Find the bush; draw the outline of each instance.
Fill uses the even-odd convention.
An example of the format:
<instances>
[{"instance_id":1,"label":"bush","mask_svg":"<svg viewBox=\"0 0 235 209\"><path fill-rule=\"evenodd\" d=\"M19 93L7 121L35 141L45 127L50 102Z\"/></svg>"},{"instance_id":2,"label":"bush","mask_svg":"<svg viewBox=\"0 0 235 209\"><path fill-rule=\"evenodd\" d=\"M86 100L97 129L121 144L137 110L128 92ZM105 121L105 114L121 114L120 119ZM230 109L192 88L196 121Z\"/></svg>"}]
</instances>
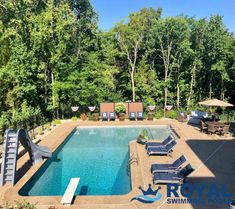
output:
<instances>
[{"instance_id":1,"label":"bush","mask_svg":"<svg viewBox=\"0 0 235 209\"><path fill-rule=\"evenodd\" d=\"M5 204L4 208L7 209L36 209L36 204L32 204L28 202L25 200L21 201L16 201L15 205L13 206L8 203Z\"/></svg>"},{"instance_id":2,"label":"bush","mask_svg":"<svg viewBox=\"0 0 235 209\"><path fill-rule=\"evenodd\" d=\"M75 116L71 118L73 122L74 121L77 121L79 119Z\"/></svg>"},{"instance_id":3,"label":"bush","mask_svg":"<svg viewBox=\"0 0 235 209\"><path fill-rule=\"evenodd\" d=\"M162 118L164 115L163 109L158 109L156 110L155 111L155 118L158 119Z\"/></svg>"},{"instance_id":4,"label":"bush","mask_svg":"<svg viewBox=\"0 0 235 209\"><path fill-rule=\"evenodd\" d=\"M58 119L52 121L52 125L57 125L61 124L61 121Z\"/></svg>"},{"instance_id":5,"label":"bush","mask_svg":"<svg viewBox=\"0 0 235 209\"><path fill-rule=\"evenodd\" d=\"M178 111L176 110L170 110L165 112L167 113L165 114L166 118L176 119L178 116Z\"/></svg>"},{"instance_id":6,"label":"bush","mask_svg":"<svg viewBox=\"0 0 235 209\"><path fill-rule=\"evenodd\" d=\"M43 129L42 127L38 127L36 130L36 134L39 135L43 135L44 134Z\"/></svg>"},{"instance_id":7,"label":"bush","mask_svg":"<svg viewBox=\"0 0 235 209\"><path fill-rule=\"evenodd\" d=\"M93 116L91 112L89 112L85 115L87 115L88 120L93 120Z\"/></svg>"},{"instance_id":8,"label":"bush","mask_svg":"<svg viewBox=\"0 0 235 209\"><path fill-rule=\"evenodd\" d=\"M51 126L49 122L47 125L46 123L46 130L49 131L51 130Z\"/></svg>"},{"instance_id":9,"label":"bush","mask_svg":"<svg viewBox=\"0 0 235 209\"><path fill-rule=\"evenodd\" d=\"M204 111L208 112L209 110L209 108L205 106L199 105L193 105L195 106L190 106L187 112L188 114L192 113L190 112L196 110L200 111Z\"/></svg>"},{"instance_id":10,"label":"bush","mask_svg":"<svg viewBox=\"0 0 235 209\"><path fill-rule=\"evenodd\" d=\"M0 120L0 144L3 142L4 136L3 137L5 129L10 126L8 114L5 112L1 115Z\"/></svg>"},{"instance_id":11,"label":"bush","mask_svg":"<svg viewBox=\"0 0 235 209\"><path fill-rule=\"evenodd\" d=\"M122 102L118 102L120 103L116 103L115 106L115 110L117 114L121 113L125 113L126 111L126 105Z\"/></svg>"}]
</instances>

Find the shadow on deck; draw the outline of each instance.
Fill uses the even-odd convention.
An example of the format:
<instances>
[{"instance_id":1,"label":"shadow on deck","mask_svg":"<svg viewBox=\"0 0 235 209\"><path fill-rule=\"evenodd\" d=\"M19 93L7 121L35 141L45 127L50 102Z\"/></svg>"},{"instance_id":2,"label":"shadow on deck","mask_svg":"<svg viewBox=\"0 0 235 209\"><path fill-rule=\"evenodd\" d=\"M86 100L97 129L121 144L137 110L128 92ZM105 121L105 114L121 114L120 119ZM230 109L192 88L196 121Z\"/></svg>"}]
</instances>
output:
<instances>
[{"instance_id":1,"label":"shadow on deck","mask_svg":"<svg viewBox=\"0 0 235 209\"><path fill-rule=\"evenodd\" d=\"M234 156L235 148L235 139L231 140L217 140L213 139L209 140L205 140L193 139L186 142L192 150L210 171L213 173L214 177L203 177L205 176L200 177L192 176L190 179L190 183L211 185L212 184L216 185L216 187L221 188L222 185L225 185L232 197L231 199L235 199L235 185L234 181L235 173L235 154ZM193 209L201 209L203 208L210 209L229 208L229 204L221 203L223 204L213 203L207 205L203 205L192 203ZM205 200L208 199L207 194L204 194ZM215 199L219 199L221 197L215 197Z\"/></svg>"}]
</instances>

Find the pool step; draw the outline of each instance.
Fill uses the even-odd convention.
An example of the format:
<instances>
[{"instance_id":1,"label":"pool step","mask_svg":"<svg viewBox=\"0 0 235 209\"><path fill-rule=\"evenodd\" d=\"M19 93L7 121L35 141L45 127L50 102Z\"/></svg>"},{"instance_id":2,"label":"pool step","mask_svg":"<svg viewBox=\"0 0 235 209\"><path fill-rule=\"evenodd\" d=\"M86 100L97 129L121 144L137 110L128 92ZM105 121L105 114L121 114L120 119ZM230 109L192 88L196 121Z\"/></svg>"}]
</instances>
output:
<instances>
[{"instance_id":1,"label":"pool step","mask_svg":"<svg viewBox=\"0 0 235 209\"><path fill-rule=\"evenodd\" d=\"M60 203L66 206L70 206L72 202L72 200L74 196L74 194L77 188L78 184L80 180L80 178L71 178L69 183L64 194L62 199Z\"/></svg>"},{"instance_id":2,"label":"pool step","mask_svg":"<svg viewBox=\"0 0 235 209\"><path fill-rule=\"evenodd\" d=\"M129 164L131 164L135 162L136 162L138 166L139 162L139 158L137 152L135 152L130 155Z\"/></svg>"}]
</instances>

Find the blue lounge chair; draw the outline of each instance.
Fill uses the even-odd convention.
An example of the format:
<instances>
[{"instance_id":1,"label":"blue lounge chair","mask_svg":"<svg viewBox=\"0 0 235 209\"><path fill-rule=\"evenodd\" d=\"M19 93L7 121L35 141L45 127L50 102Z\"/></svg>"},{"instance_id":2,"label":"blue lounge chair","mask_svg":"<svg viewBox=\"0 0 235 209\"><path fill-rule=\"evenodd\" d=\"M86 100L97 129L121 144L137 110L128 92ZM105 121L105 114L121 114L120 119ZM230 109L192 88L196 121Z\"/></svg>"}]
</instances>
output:
<instances>
[{"instance_id":1,"label":"blue lounge chair","mask_svg":"<svg viewBox=\"0 0 235 209\"><path fill-rule=\"evenodd\" d=\"M186 177L194 171L194 170L191 165L192 164L189 164L182 169L176 173L157 173L159 172L154 173L153 178L153 183L156 184L161 184L174 183L181 184L185 181Z\"/></svg>"},{"instance_id":2,"label":"blue lounge chair","mask_svg":"<svg viewBox=\"0 0 235 209\"><path fill-rule=\"evenodd\" d=\"M129 119L132 120L136 120L136 113L134 112L130 112Z\"/></svg>"},{"instance_id":3,"label":"blue lounge chair","mask_svg":"<svg viewBox=\"0 0 235 209\"><path fill-rule=\"evenodd\" d=\"M110 115L109 120L111 121L115 121L116 118L115 113L116 112L110 112Z\"/></svg>"},{"instance_id":4,"label":"blue lounge chair","mask_svg":"<svg viewBox=\"0 0 235 209\"><path fill-rule=\"evenodd\" d=\"M173 140L173 141L165 146L159 147L148 147L147 150L148 155L167 155L171 156L172 148L177 144L175 140Z\"/></svg>"},{"instance_id":5,"label":"blue lounge chair","mask_svg":"<svg viewBox=\"0 0 235 209\"><path fill-rule=\"evenodd\" d=\"M144 119L143 114L143 112L137 112L137 120L143 120Z\"/></svg>"},{"instance_id":6,"label":"blue lounge chair","mask_svg":"<svg viewBox=\"0 0 235 209\"><path fill-rule=\"evenodd\" d=\"M183 155L181 156L175 161L171 164L152 164L151 167L151 171L154 175L155 172L167 172L171 173L172 172L176 172L180 170L183 163L185 163L187 160L187 158Z\"/></svg>"},{"instance_id":7,"label":"blue lounge chair","mask_svg":"<svg viewBox=\"0 0 235 209\"><path fill-rule=\"evenodd\" d=\"M108 116L107 112L102 112L102 121L107 121L108 120Z\"/></svg>"},{"instance_id":8,"label":"blue lounge chair","mask_svg":"<svg viewBox=\"0 0 235 209\"><path fill-rule=\"evenodd\" d=\"M147 142L145 148L148 149L150 147L160 147L165 146L174 140L176 139L171 135L168 136L168 137L161 142Z\"/></svg>"}]
</instances>

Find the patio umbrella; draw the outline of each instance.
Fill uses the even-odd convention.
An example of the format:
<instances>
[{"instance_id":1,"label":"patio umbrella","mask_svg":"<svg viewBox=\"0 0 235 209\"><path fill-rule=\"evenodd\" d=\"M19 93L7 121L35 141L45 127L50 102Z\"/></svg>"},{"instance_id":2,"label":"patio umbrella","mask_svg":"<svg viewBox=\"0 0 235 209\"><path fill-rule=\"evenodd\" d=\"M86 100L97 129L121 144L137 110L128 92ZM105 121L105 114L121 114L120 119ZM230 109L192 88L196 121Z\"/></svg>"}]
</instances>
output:
<instances>
[{"instance_id":1,"label":"patio umbrella","mask_svg":"<svg viewBox=\"0 0 235 209\"><path fill-rule=\"evenodd\" d=\"M214 109L216 107L233 107L233 104L228 103L224 101L216 99L211 99L213 100L208 100L200 102L198 103L205 106L209 106L209 107ZM212 109L210 109L211 114L212 113ZM228 121L228 118L227 119Z\"/></svg>"},{"instance_id":2,"label":"patio umbrella","mask_svg":"<svg viewBox=\"0 0 235 209\"><path fill-rule=\"evenodd\" d=\"M233 107L233 104L228 103L224 101L216 99L211 99L213 100L208 100L200 102L198 103L205 106L216 107Z\"/></svg>"}]
</instances>

